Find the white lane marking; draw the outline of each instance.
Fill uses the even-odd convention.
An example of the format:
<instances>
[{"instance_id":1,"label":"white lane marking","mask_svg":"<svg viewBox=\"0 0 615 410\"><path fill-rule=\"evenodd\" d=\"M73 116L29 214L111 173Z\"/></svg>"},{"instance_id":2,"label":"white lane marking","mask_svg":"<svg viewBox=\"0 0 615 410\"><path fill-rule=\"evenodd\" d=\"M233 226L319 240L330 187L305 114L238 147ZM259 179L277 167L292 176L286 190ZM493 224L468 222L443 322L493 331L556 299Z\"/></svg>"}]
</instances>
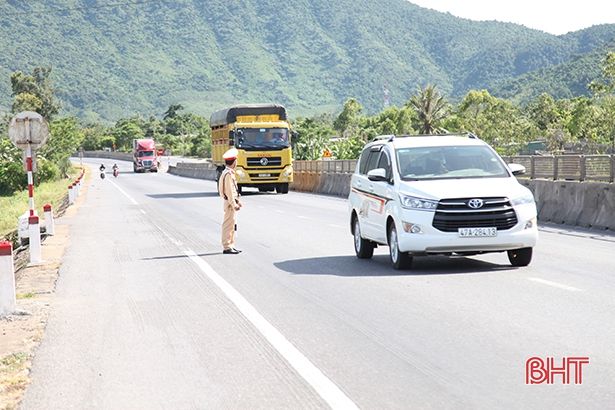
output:
<instances>
[{"instance_id":1,"label":"white lane marking","mask_svg":"<svg viewBox=\"0 0 615 410\"><path fill-rule=\"evenodd\" d=\"M296 216L300 219L307 219L305 220L309 219L311 219L305 216L299 215L300 216Z\"/></svg>"},{"instance_id":2,"label":"white lane marking","mask_svg":"<svg viewBox=\"0 0 615 410\"><path fill-rule=\"evenodd\" d=\"M138 203L128 194L114 182L110 180L108 181L114 186L126 197L135 205L138 205Z\"/></svg>"},{"instance_id":3,"label":"white lane marking","mask_svg":"<svg viewBox=\"0 0 615 410\"><path fill-rule=\"evenodd\" d=\"M531 277L526 278L531 281L558 288L570 291L580 291L583 290L572 286L571 286L539 278Z\"/></svg>"},{"instance_id":4,"label":"white lane marking","mask_svg":"<svg viewBox=\"0 0 615 410\"><path fill-rule=\"evenodd\" d=\"M344 229L344 227L339 225L333 224L328 224L329 227L338 228Z\"/></svg>"},{"instance_id":5,"label":"white lane marking","mask_svg":"<svg viewBox=\"0 0 615 410\"><path fill-rule=\"evenodd\" d=\"M191 250L187 250L183 253L191 259L222 291L226 296L239 310L244 316L268 341L285 359L321 397L332 409L358 409L357 405L347 396L305 356L272 325L234 288L226 281L203 259Z\"/></svg>"},{"instance_id":6,"label":"white lane marking","mask_svg":"<svg viewBox=\"0 0 615 410\"><path fill-rule=\"evenodd\" d=\"M284 214L285 212L281 210L276 210L277 213Z\"/></svg>"},{"instance_id":7,"label":"white lane marking","mask_svg":"<svg viewBox=\"0 0 615 410\"><path fill-rule=\"evenodd\" d=\"M139 209L140 212L144 215L146 215L146 213L143 209Z\"/></svg>"}]
</instances>

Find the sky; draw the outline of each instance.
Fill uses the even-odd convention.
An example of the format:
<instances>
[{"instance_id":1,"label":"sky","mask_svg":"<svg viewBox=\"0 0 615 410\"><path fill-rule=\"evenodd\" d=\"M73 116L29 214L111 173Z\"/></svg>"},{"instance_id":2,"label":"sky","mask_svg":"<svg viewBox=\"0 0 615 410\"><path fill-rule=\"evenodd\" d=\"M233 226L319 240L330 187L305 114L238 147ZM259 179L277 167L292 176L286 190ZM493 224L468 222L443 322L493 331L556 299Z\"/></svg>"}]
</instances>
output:
<instances>
[{"instance_id":1,"label":"sky","mask_svg":"<svg viewBox=\"0 0 615 410\"><path fill-rule=\"evenodd\" d=\"M512 0L409 0L410 2L420 6L444 12L448 12L456 16L474 20L492 20L515 23L557 35L586 28L596 24L615 23L615 1L611 0Z\"/></svg>"}]
</instances>

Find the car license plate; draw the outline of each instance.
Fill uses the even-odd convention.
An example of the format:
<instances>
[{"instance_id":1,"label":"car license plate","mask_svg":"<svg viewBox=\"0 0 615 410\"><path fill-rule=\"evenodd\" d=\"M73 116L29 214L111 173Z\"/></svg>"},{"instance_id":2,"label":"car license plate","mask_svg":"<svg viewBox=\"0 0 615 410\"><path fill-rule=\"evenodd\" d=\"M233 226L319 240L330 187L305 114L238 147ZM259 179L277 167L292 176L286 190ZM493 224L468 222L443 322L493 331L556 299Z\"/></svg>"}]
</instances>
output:
<instances>
[{"instance_id":1,"label":"car license plate","mask_svg":"<svg viewBox=\"0 0 615 410\"><path fill-rule=\"evenodd\" d=\"M497 227L478 227L476 228L458 228L458 233L460 237L493 237L497 236Z\"/></svg>"},{"instance_id":2,"label":"car license plate","mask_svg":"<svg viewBox=\"0 0 615 410\"><path fill-rule=\"evenodd\" d=\"M261 177L271 177L271 174L258 174L260 178Z\"/></svg>"}]
</instances>

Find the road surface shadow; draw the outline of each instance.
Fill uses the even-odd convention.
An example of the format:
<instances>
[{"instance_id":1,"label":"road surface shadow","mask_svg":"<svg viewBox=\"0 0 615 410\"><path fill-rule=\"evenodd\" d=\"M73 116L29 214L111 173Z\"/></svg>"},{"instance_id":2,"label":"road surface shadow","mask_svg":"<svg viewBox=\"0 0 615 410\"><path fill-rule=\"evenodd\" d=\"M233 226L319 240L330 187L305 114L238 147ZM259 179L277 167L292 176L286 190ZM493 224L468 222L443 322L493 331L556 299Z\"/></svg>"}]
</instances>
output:
<instances>
[{"instance_id":1,"label":"road surface shadow","mask_svg":"<svg viewBox=\"0 0 615 410\"><path fill-rule=\"evenodd\" d=\"M217 197L219 196L218 192L190 192L186 193L177 193L155 194L145 194L149 197L155 199L187 199L192 198L213 197Z\"/></svg>"},{"instance_id":2,"label":"road surface shadow","mask_svg":"<svg viewBox=\"0 0 615 410\"><path fill-rule=\"evenodd\" d=\"M441 256L415 257L411 268L407 270L394 270L390 263L389 255L375 255L371 260L361 260L352 255L350 256L336 256L290 260L274 263L277 268L296 275L329 275L349 277L372 276L403 276L436 275L469 274L516 270L513 266L496 264L467 257L447 257Z\"/></svg>"},{"instance_id":3,"label":"road surface shadow","mask_svg":"<svg viewBox=\"0 0 615 410\"><path fill-rule=\"evenodd\" d=\"M177 255L164 256L152 257L142 258L140 259L146 261L157 260L166 260L171 259L188 258L188 256L183 254L182 254ZM196 254L196 256L204 257L206 256L223 255L222 251L217 252L205 253Z\"/></svg>"}]
</instances>

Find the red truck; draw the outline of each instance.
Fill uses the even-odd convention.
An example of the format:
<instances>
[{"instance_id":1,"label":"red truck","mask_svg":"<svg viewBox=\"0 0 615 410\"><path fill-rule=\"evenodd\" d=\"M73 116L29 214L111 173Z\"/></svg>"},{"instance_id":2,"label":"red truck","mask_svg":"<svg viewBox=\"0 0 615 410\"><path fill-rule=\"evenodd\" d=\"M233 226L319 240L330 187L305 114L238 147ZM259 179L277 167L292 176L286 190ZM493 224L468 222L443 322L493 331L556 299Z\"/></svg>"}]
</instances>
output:
<instances>
[{"instance_id":1,"label":"red truck","mask_svg":"<svg viewBox=\"0 0 615 410\"><path fill-rule=\"evenodd\" d=\"M152 139L133 139L133 168L134 172L158 172L159 163L154 140Z\"/></svg>"}]
</instances>

